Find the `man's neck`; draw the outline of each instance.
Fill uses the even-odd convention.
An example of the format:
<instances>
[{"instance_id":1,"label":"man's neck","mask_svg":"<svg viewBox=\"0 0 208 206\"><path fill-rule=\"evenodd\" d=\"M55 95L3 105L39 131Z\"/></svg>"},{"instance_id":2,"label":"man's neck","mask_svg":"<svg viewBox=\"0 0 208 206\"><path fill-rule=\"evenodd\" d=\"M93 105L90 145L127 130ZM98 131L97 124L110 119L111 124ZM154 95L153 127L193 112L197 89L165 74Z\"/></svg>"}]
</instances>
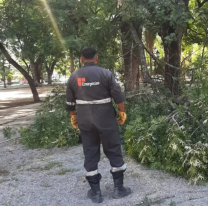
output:
<instances>
[{"instance_id":1,"label":"man's neck","mask_svg":"<svg viewBox=\"0 0 208 206\"><path fill-rule=\"evenodd\" d=\"M84 62L85 67L87 65L95 65L96 63L97 62L90 61L88 62Z\"/></svg>"},{"instance_id":2,"label":"man's neck","mask_svg":"<svg viewBox=\"0 0 208 206\"><path fill-rule=\"evenodd\" d=\"M94 61L92 61L88 60L90 61L86 61L82 62L85 64L90 63L92 63L96 64L98 62Z\"/></svg>"}]
</instances>

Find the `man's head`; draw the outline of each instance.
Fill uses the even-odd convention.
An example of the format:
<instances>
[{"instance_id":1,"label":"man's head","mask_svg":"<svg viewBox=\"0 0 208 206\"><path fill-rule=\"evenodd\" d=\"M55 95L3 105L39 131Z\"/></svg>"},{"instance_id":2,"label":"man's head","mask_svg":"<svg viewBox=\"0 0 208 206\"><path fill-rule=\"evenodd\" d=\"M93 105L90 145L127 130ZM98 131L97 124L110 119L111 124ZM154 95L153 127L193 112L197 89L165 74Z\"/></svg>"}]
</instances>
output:
<instances>
[{"instance_id":1,"label":"man's head","mask_svg":"<svg viewBox=\"0 0 208 206\"><path fill-rule=\"evenodd\" d=\"M98 62L98 58L97 53L95 49L91 47L84 47L81 52L82 56L81 57L81 62L84 63L93 62L91 63L96 63Z\"/></svg>"}]
</instances>

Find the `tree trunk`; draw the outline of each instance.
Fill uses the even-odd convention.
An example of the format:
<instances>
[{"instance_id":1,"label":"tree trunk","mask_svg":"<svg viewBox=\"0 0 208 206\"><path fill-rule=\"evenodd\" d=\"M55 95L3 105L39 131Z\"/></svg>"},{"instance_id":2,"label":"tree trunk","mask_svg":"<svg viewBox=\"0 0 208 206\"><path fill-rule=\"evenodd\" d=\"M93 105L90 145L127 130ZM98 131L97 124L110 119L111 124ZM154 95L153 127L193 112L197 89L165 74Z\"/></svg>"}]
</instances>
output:
<instances>
[{"instance_id":1,"label":"tree trunk","mask_svg":"<svg viewBox=\"0 0 208 206\"><path fill-rule=\"evenodd\" d=\"M51 72L47 72L48 84L49 85L53 84L52 83L52 76Z\"/></svg>"},{"instance_id":2,"label":"tree trunk","mask_svg":"<svg viewBox=\"0 0 208 206\"><path fill-rule=\"evenodd\" d=\"M30 76L28 77L25 76L25 77L27 80L33 95L34 102L40 102L39 94L38 94L35 83L34 82L34 81Z\"/></svg>"},{"instance_id":3,"label":"tree trunk","mask_svg":"<svg viewBox=\"0 0 208 206\"><path fill-rule=\"evenodd\" d=\"M7 88L6 83L6 79L4 75L3 80L4 84L4 88Z\"/></svg>"},{"instance_id":4,"label":"tree trunk","mask_svg":"<svg viewBox=\"0 0 208 206\"><path fill-rule=\"evenodd\" d=\"M164 83L170 90L173 95L180 95L180 87L179 82L180 84L181 64L181 47L182 39L184 32L185 28L181 26L174 27L170 25L170 21L163 24L163 26L161 32L159 32L160 37L161 36L163 44L165 55L165 79ZM170 42L167 42L166 37L173 34L175 34L176 38ZM185 9L186 9L187 13L189 12L188 8L189 0L183 0Z\"/></svg>"},{"instance_id":5,"label":"tree trunk","mask_svg":"<svg viewBox=\"0 0 208 206\"><path fill-rule=\"evenodd\" d=\"M129 91L131 92L139 89L139 63L140 61L138 53L138 47L136 46L134 46L134 42L130 31L130 26L128 22L122 21L122 19L121 17L120 25L122 45L122 49L124 62L124 75L125 87L125 91ZM122 0L117 0L117 9L120 9L122 6Z\"/></svg>"},{"instance_id":6,"label":"tree trunk","mask_svg":"<svg viewBox=\"0 0 208 206\"><path fill-rule=\"evenodd\" d=\"M146 58L144 50L144 46L141 40L142 32L142 30L141 29L137 31L134 26L134 25L131 24L130 29L133 37L135 41L138 45L139 49L139 57L141 64L141 70L143 81L144 83L148 83L151 84L153 90L156 91L157 86L156 84L150 77L147 66Z\"/></svg>"},{"instance_id":7,"label":"tree trunk","mask_svg":"<svg viewBox=\"0 0 208 206\"><path fill-rule=\"evenodd\" d=\"M7 80L7 84L10 85L12 84L12 80L11 77L8 77Z\"/></svg>"},{"instance_id":8,"label":"tree trunk","mask_svg":"<svg viewBox=\"0 0 208 206\"><path fill-rule=\"evenodd\" d=\"M37 73L35 71L35 61L34 63L31 59L30 62L30 69L33 79L35 86L38 87L38 80Z\"/></svg>"},{"instance_id":9,"label":"tree trunk","mask_svg":"<svg viewBox=\"0 0 208 206\"><path fill-rule=\"evenodd\" d=\"M175 95L179 95L179 87L180 69L180 63L181 57L180 53L181 43L178 41L174 41L170 44L164 44L165 57L165 61L170 64L176 66L174 67L178 67L178 69L176 68L172 68L168 65L165 65L165 83L166 87L170 89L171 93Z\"/></svg>"},{"instance_id":10,"label":"tree trunk","mask_svg":"<svg viewBox=\"0 0 208 206\"><path fill-rule=\"evenodd\" d=\"M132 91L133 91L139 88L138 79L139 58L138 51L138 47L134 46L132 39L132 36L131 36L129 24L126 22L121 22L120 24L120 28L122 35L122 48L124 63L124 71L125 91L129 92Z\"/></svg>"},{"instance_id":11,"label":"tree trunk","mask_svg":"<svg viewBox=\"0 0 208 206\"><path fill-rule=\"evenodd\" d=\"M175 28L171 27L168 23L163 26L163 29L161 33L159 33L162 39L165 55L165 62L169 64L165 64L165 79L164 83L167 88L169 88L169 89L173 95L179 95L180 93L179 80L181 71L180 67L181 59L181 45L183 33L183 30L179 31L180 30ZM173 33L176 34L176 40L173 40L169 43L166 42L166 37ZM173 66L175 67L171 67L171 65Z\"/></svg>"},{"instance_id":12,"label":"tree trunk","mask_svg":"<svg viewBox=\"0 0 208 206\"><path fill-rule=\"evenodd\" d=\"M7 79L7 85L11 85L12 83L12 79L13 78L9 77ZM10 67L10 63L9 66L9 72L11 68Z\"/></svg>"},{"instance_id":13,"label":"tree trunk","mask_svg":"<svg viewBox=\"0 0 208 206\"><path fill-rule=\"evenodd\" d=\"M39 102L40 100L34 81L31 77L17 62L13 60L1 42L0 44L0 49L5 57L6 57L7 61L11 64L26 78L28 82L33 95L34 102Z\"/></svg>"},{"instance_id":14,"label":"tree trunk","mask_svg":"<svg viewBox=\"0 0 208 206\"><path fill-rule=\"evenodd\" d=\"M43 80L42 68L43 64L41 59L38 63L37 61L37 66L38 80L39 84L42 86Z\"/></svg>"},{"instance_id":15,"label":"tree trunk","mask_svg":"<svg viewBox=\"0 0 208 206\"><path fill-rule=\"evenodd\" d=\"M55 66L57 62L57 60L53 60L52 64L50 65L49 63L49 67L46 61L46 69L48 81L48 84L51 85L52 83L52 77Z\"/></svg>"},{"instance_id":16,"label":"tree trunk","mask_svg":"<svg viewBox=\"0 0 208 206\"><path fill-rule=\"evenodd\" d=\"M36 62L35 62L32 60L30 60L30 69L35 83L36 87L38 87L42 86L41 81L41 75L42 65L42 61L39 59L38 58Z\"/></svg>"},{"instance_id":17,"label":"tree trunk","mask_svg":"<svg viewBox=\"0 0 208 206\"><path fill-rule=\"evenodd\" d=\"M6 86L6 75L5 64L5 60L3 56L3 76L4 88L8 88Z\"/></svg>"},{"instance_id":18,"label":"tree trunk","mask_svg":"<svg viewBox=\"0 0 208 206\"><path fill-rule=\"evenodd\" d=\"M70 59L71 69L71 73L75 71L74 63L74 59L73 52L74 51L70 50Z\"/></svg>"},{"instance_id":19,"label":"tree trunk","mask_svg":"<svg viewBox=\"0 0 208 206\"><path fill-rule=\"evenodd\" d=\"M136 47L133 49L132 56L132 72L130 84L130 89L131 91L138 90L139 88L139 66L140 62L139 55L139 51L138 47Z\"/></svg>"}]
</instances>

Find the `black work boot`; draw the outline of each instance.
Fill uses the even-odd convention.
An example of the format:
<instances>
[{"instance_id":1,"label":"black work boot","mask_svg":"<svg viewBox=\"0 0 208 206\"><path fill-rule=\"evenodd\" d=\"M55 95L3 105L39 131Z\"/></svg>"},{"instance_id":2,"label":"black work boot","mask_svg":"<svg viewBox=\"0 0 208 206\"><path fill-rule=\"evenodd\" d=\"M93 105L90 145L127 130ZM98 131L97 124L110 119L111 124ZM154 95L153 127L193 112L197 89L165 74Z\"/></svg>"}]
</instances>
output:
<instances>
[{"instance_id":1,"label":"black work boot","mask_svg":"<svg viewBox=\"0 0 208 206\"><path fill-rule=\"evenodd\" d=\"M100 185L101 174L97 173L99 174L97 174L93 176L86 176L87 181L88 181L91 188L88 192L87 194L88 198L89 198L93 201L91 202L97 203L101 203L103 200L103 198L101 194Z\"/></svg>"},{"instance_id":2,"label":"black work boot","mask_svg":"<svg viewBox=\"0 0 208 206\"><path fill-rule=\"evenodd\" d=\"M123 182L124 176L123 174L125 170L123 170L124 171L111 172L113 177L114 183L114 190L113 197L114 199L118 199L122 198L131 194L131 189L127 187L125 187L127 188L123 187Z\"/></svg>"}]
</instances>

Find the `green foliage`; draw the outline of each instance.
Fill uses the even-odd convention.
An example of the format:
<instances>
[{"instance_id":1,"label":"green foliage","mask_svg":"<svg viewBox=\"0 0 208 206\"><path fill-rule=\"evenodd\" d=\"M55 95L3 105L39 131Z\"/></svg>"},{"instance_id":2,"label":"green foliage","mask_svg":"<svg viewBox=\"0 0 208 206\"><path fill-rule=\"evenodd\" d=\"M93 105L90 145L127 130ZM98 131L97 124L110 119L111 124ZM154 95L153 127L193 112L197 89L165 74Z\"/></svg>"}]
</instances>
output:
<instances>
[{"instance_id":1,"label":"green foliage","mask_svg":"<svg viewBox=\"0 0 208 206\"><path fill-rule=\"evenodd\" d=\"M12 135L15 134L14 131L13 132L11 127L4 127L3 130L3 134L5 138L10 139L11 139Z\"/></svg>"},{"instance_id":2,"label":"green foliage","mask_svg":"<svg viewBox=\"0 0 208 206\"><path fill-rule=\"evenodd\" d=\"M34 120L34 124L27 128L21 128L20 131L22 142L24 145L30 148L47 147L52 147L56 146L60 147L67 146L72 146L78 144L79 133L73 129L70 123L70 118L68 113L64 110L65 102L65 92L63 87L58 87L52 91L52 94L46 98L46 100L42 103L41 107L37 112Z\"/></svg>"},{"instance_id":3,"label":"green foliage","mask_svg":"<svg viewBox=\"0 0 208 206\"><path fill-rule=\"evenodd\" d=\"M140 162L146 164L155 169L161 169L165 171L171 172L177 175L181 175L189 179L195 184L208 179L207 171L208 155L208 143L207 139L208 135L208 120L207 115L208 109L207 92L207 86L201 86L199 90L199 87L187 88L188 97L186 93L183 102L181 99L181 104L177 104L173 102L180 102L160 94L154 95L155 94L141 95L133 100L129 101L128 115L129 119L127 123L125 135L126 141L126 149L130 155Z\"/></svg>"}]
</instances>

